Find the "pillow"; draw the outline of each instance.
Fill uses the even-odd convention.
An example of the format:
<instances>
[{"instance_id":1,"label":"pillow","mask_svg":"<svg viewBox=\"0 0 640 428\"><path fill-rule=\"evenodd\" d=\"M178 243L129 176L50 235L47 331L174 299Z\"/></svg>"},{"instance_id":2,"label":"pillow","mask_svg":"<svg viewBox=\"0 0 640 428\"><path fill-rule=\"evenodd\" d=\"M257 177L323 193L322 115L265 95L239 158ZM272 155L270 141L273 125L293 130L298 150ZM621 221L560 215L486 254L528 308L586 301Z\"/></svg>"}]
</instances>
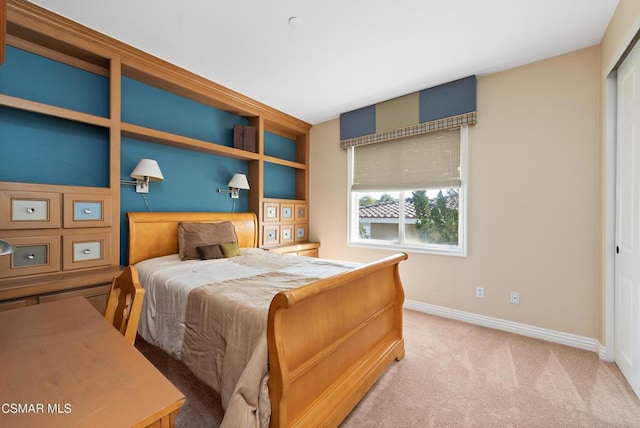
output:
<instances>
[{"instance_id":1,"label":"pillow","mask_svg":"<svg viewBox=\"0 0 640 428\"><path fill-rule=\"evenodd\" d=\"M204 260L224 258L224 256L218 244L211 245L201 246L196 247L200 260Z\"/></svg>"},{"instance_id":2,"label":"pillow","mask_svg":"<svg viewBox=\"0 0 640 428\"><path fill-rule=\"evenodd\" d=\"M241 255L240 254L240 250L237 242L230 242L226 243L218 244L225 258L233 257Z\"/></svg>"},{"instance_id":3,"label":"pillow","mask_svg":"<svg viewBox=\"0 0 640 428\"><path fill-rule=\"evenodd\" d=\"M200 259L196 247L201 246L233 242L237 242L237 237L233 224L229 221L214 223L179 223L178 228L178 234L179 256L180 260Z\"/></svg>"}]
</instances>

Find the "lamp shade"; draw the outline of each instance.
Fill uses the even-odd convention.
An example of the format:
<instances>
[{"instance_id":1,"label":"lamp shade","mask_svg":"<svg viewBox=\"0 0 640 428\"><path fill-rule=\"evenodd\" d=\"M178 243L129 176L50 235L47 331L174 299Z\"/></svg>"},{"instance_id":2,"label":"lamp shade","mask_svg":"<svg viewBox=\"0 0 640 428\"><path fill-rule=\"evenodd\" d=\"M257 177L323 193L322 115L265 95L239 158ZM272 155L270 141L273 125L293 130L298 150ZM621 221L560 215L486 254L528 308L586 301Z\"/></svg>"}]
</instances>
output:
<instances>
[{"instance_id":1,"label":"lamp shade","mask_svg":"<svg viewBox=\"0 0 640 428\"><path fill-rule=\"evenodd\" d=\"M141 159L130 175L132 178L136 179L145 180L146 176L150 181L159 181L164 180L164 178L157 162L157 161L149 159Z\"/></svg>"},{"instance_id":2,"label":"lamp shade","mask_svg":"<svg viewBox=\"0 0 640 428\"><path fill-rule=\"evenodd\" d=\"M228 186L232 188L243 189L247 190L250 189L248 181L245 175L243 174L236 174L238 173L234 174L231 180L229 181Z\"/></svg>"},{"instance_id":3,"label":"lamp shade","mask_svg":"<svg viewBox=\"0 0 640 428\"><path fill-rule=\"evenodd\" d=\"M14 247L7 242L2 240L0 240L0 255L5 255L13 253L15 251Z\"/></svg>"}]
</instances>

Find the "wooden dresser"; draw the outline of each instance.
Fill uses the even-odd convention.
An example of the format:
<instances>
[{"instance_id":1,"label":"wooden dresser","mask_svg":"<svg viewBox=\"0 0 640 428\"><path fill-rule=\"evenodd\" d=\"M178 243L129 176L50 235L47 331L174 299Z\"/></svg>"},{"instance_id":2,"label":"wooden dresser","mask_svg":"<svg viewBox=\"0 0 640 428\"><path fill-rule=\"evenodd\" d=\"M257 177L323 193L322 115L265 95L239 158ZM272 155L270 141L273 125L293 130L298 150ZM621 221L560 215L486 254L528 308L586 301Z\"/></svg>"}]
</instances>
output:
<instances>
[{"instance_id":1,"label":"wooden dresser","mask_svg":"<svg viewBox=\"0 0 640 428\"><path fill-rule=\"evenodd\" d=\"M0 182L0 238L15 246L15 252L10 255L0 256L0 311L75 296L85 296L100 312L104 313L110 282L121 270L117 257L118 236L114 236L112 225L111 195L108 188L97 188Z\"/></svg>"}]
</instances>

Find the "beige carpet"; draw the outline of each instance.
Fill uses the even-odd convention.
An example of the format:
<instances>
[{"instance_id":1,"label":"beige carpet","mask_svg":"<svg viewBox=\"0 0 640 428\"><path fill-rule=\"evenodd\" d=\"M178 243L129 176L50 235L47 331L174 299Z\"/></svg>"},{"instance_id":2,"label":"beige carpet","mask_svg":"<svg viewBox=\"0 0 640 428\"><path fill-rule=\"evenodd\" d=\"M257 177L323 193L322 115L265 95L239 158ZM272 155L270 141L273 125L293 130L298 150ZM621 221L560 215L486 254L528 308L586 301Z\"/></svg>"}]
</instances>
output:
<instances>
[{"instance_id":1,"label":"beige carpet","mask_svg":"<svg viewBox=\"0 0 640 428\"><path fill-rule=\"evenodd\" d=\"M572 348L411 311L405 309L406 358L392 365L342 424L342 428L383 427L640 427L640 403L614 364L602 362L595 353ZM222 416L218 395L191 375L182 364L168 357L161 351L139 340L136 345L188 398L178 417L178 428L218 427Z\"/></svg>"}]
</instances>

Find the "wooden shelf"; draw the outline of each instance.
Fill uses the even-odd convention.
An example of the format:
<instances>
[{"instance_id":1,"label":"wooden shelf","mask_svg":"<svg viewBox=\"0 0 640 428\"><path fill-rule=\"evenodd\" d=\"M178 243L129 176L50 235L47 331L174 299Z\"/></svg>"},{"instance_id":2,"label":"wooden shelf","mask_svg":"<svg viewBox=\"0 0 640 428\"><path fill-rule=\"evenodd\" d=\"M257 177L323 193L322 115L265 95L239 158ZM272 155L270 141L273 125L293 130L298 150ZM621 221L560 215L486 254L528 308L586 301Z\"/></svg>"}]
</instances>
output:
<instances>
[{"instance_id":1,"label":"wooden shelf","mask_svg":"<svg viewBox=\"0 0 640 428\"><path fill-rule=\"evenodd\" d=\"M208 142L148 128L136 125L126 123L122 123L121 127L122 131L122 136L184 149L191 150L233 158L243 160L257 160L260 158L259 154L217 144L212 142Z\"/></svg>"},{"instance_id":2,"label":"wooden shelf","mask_svg":"<svg viewBox=\"0 0 640 428\"><path fill-rule=\"evenodd\" d=\"M307 168L306 164L290 161L283 159L265 155L264 158L263 156L265 162L267 162L283 166L285 166L297 169L306 170Z\"/></svg>"},{"instance_id":3,"label":"wooden shelf","mask_svg":"<svg viewBox=\"0 0 640 428\"><path fill-rule=\"evenodd\" d=\"M55 106L50 105L24 99L3 94L0 94L0 105L13 108L41 114L60 118L82 123L108 128L113 123L110 119Z\"/></svg>"}]
</instances>

